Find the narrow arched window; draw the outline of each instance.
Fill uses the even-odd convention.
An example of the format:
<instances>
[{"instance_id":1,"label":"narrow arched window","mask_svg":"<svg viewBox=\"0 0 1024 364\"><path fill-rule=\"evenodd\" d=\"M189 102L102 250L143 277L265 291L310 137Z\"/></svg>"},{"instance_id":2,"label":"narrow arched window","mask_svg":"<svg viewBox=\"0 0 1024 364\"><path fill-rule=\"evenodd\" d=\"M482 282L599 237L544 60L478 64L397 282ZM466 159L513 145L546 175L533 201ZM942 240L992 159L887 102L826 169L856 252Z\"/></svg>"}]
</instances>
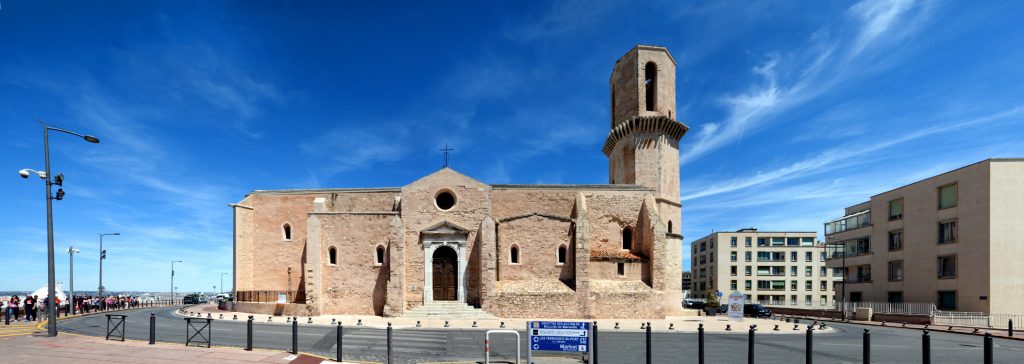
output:
<instances>
[{"instance_id":1,"label":"narrow arched window","mask_svg":"<svg viewBox=\"0 0 1024 364\"><path fill-rule=\"evenodd\" d=\"M558 264L563 264L566 262L567 256L567 247L564 245L560 245L557 251L557 260Z\"/></svg>"},{"instance_id":2,"label":"narrow arched window","mask_svg":"<svg viewBox=\"0 0 1024 364\"><path fill-rule=\"evenodd\" d=\"M673 231L673 223L674 222L670 221L668 223L668 233L672 233Z\"/></svg>"},{"instance_id":3,"label":"narrow arched window","mask_svg":"<svg viewBox=\"0 0 1024 364\"><path fill-rule=\"evenodd\" d=\"M376 264L381 266L384 262L385 256L385 250L384 246L380 245L376 247Z\"/></svg>"},{"instance_id":4,"label":"narrow arched window","mask_svg":"<svg viewBox=\"0 0 1024 364\"><path fill-rule=\"evenodd\" d=\"M337 250L334 246L330 247L328 252L329 258L329 264L334 265L338 264L337 263Z\"/></svg>"},{"instance_id":5,"label":"narrow arched window","mask_svg":"<svg viewBox=\"0 0 1024 364\"><path fill-rule=\"evenodd\" d=\"M513 264L518 264L519 262L519 247L515 245L513 245L510 249L510 263Z\"/></svg>"},{"instance_id":6,"label":"narrow arched window","mask_svg":"<svg viewBox=\"0 0 1024 364\"><path fill-rule=\"evenodd\" d=\"M645 74L646 106L646 111L655 111L657 84L657 65L653 62L648 62L645 67Z\"/></svg>"},{"instance_id":7,"label":"narrow arched window","mask_svg":"<svg viewBox=\"0 0 1024 364\"><path fill-rule=\"evenodd\" d=\"M282 227L282 236L284 240L291 240L292 236L291 227L289 223L285 223Z\"/></svg>"},{"instance_id":8,"label":"narrow arched window","mask_svg":"<svg viewBox=\"0 0 1024 364\"><path fill-rule=\"evenodd\" d=\"M622 230L622 249L632 249L633 235L632 228L627 227Z\"/></svg>"}]
</instances>

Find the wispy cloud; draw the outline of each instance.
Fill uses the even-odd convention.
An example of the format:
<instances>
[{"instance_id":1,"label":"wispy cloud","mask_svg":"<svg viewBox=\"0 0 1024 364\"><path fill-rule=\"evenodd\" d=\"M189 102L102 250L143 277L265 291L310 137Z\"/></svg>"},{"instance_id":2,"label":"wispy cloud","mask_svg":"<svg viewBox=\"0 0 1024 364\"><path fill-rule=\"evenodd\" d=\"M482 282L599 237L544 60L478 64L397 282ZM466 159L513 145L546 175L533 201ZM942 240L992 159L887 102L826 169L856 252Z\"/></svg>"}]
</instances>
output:
<instances>
[{"instance_id":1,"label":"wispy cloud","mask_svg":"<svg viewBox=\"0 0 1024 364\"><path fill-rule=\"evenodd\" d=\"M410 151L406 140L409 135L407 128L385 123L377 123L378 127L371 129L362 126L356 127L344 127L336 128L301 144L301 149L308 154L327 159L329 164L319 171L331 175L338 173L381 163L397 161L407 155Z\"/></svg>"},{"instance_id":2,"label":"wispy cloud","mask_svg":"<svg viewBox=\"0 0 1024 364\"><path fill-rule=\"evenodd\" d=\"M1010 121L1019 123L1024 112L1024 105L1004 111L967 120L948 122L899 134L895 137L878 142L854 142L817 152L812 157L801 160L780 168L743 177L732 179L703 188L682 197L682 202L735 191L754 186L777 183L798 178L802 178L832 170L848 167L852 164L865 164L870 162L867 156L894 146L933 135L952 132L979 125L991 125L999 122Z\"/></svg>"},{"instance_id":3,"label":"wispy cloud","mask_svg":"<svg viewBox=\"0 0 1024 364\"><path fill-rule=\"evenodd\" d=\"M697 131L694 143L684 150L680 157L683 163L698 159L707 153L742 139L745 134L754 132L776 119L779 113L807 102L835 87L843 81L861 73L877 71L878 65L867 64L872 60L868 53L882 51L884 45L893 45L887 36L895 34L892 39L901 39L918 28L906 25L921 23L930 13L926 11L908 11L914 4L908 1L865 0L852 6L848 12L854 19L856 28L851 36L828 39L826 29L819 30L812 39L812 43L805 48L784 53L771 53L763 63L752 70L758 77L757 84L742 93L722 97L721 101L727 111L724 120L717 122L706 122ZM928 7L927 3L916 6Z\"/></svg>"}]
</instances>

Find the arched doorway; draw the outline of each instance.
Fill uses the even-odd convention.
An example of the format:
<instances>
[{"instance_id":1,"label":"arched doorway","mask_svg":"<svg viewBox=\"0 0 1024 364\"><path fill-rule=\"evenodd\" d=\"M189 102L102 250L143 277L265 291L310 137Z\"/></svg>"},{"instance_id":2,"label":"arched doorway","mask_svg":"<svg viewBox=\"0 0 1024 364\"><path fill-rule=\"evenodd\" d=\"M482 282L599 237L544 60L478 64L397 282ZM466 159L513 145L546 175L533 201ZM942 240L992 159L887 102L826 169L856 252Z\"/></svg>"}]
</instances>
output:
<instances>
[{"instance_id":1,"label":"arched doorway","mask_svg":"<svg viewBox=\"0 0 1024 364\"><path fill-rule=\"evenodd\" d=\"M455 250L450 247L444 246L436 249L433 254L432 259L432 278L433 300L440 301L454 301L458 299L458 256Z\"/></svg>"}]
</instances>

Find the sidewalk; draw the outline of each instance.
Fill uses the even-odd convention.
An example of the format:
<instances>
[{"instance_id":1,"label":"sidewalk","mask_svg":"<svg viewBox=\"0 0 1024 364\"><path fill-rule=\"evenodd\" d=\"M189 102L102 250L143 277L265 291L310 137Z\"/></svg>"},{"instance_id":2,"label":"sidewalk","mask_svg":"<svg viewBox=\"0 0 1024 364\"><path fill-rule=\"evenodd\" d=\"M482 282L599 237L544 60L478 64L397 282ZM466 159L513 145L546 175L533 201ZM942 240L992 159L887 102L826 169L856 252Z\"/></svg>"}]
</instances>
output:
<instances>
[{"instance_id":1,"label":"sidewalk","mask_svg":"<svg viewBox=\"0 0 1024 364\"><path fill-rule=\"evenodd\" d=\"M715 317L697 316L670 317L663 319L600 319L596 320L601 331L643 332L648 321L653 331L697 332L699 325L703 325L705 333L746 333L751 325L757 325L757 332L768 334L802 334L811 321L806 321L796 330L782 322L772 319L762 319L744 318L742 322L730 320L723 314ZM396 329L418 327L436 329L440 328L455 329L525 329L528 321L534 320L501 318L484 320L454 320L446 321L442 319L422 320L394 317L343 315L325 315L312 317L298 317L299 323L305 325L336 325L339 321L346 326L363 326L375 328L385 328L389 323ZM291 317L227 311L219 309L215 303L205 305L191 306L175 312L178 316L209 318L216 320L231 320L244 322L252 314L256 323L290 324ZM820 333L832 332L832 328L816 329ZM538 318L537 320L561 321L562 320ZM774 330L777 324L780 330Z\"/></svg>"},{"instance_id":2,"label":"sidewalk","mask_svg":"<svg viewBox=\"0 0 1024 364\"><path fill-rule=\"evenodd\" d=\"M1007 329L966 327L960 326L909 324L911 323L869 321L855 320L849 319L845 321L831 318L797 315L783 315L775 319L795 318L804 321L816 320L820 322L831 322L853 324L866 326L928 330L931 332L938 332L953 333L977 336L983 336L986 334L991 334L993 338L997 338L1024 341L1024 333L1016 332L1014 336L1010 336Z\"/></svg>"},{"instance_id":3,"label":"sidewalk","mask_svg":"<svg viewBox=\"0 0 1024 364\"><path fill-rule=\"evenodd\" d=\"M239 348L217 347L207 348L189 347L179 344L158 343L154 345L139 341L107 341L103 339L61 332L56 338L41 336L14 336L0 339L0 350L3 354L4 362L17 363L153 363L222 363L226 362L241 363L282 363L305 364L326 362L331 363L336 362L318 357L301 354L296 356L285 352L255 349L251 351L246 351Z\"/></svg>"}]
</instances>

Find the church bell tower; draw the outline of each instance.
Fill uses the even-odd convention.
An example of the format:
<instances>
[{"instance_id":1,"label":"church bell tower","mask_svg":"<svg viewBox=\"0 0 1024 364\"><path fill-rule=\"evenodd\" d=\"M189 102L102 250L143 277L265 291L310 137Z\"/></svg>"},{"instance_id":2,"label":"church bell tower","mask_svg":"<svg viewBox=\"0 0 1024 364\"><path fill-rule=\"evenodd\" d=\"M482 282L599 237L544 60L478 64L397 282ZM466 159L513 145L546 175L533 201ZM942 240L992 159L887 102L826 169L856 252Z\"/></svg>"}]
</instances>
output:
<instances>
[{"instance_id":1,"label":"church bell tower","mask_svg":"<svg viewBox=\"0 0 1024 364\"><path fill-rule=\"evenodd\" d=\"M638 184L654 189L659 212L671 233L680 234L681 206L679 197L679 141L688 130L687 126L676 120L676 99L675 94L676 62L666 48L657 46L637 45L616 62L610 79L611 97L611 130L603 147L603 152L609 159L609 183L614 184Z\"/></svg>"}]
</instances>

